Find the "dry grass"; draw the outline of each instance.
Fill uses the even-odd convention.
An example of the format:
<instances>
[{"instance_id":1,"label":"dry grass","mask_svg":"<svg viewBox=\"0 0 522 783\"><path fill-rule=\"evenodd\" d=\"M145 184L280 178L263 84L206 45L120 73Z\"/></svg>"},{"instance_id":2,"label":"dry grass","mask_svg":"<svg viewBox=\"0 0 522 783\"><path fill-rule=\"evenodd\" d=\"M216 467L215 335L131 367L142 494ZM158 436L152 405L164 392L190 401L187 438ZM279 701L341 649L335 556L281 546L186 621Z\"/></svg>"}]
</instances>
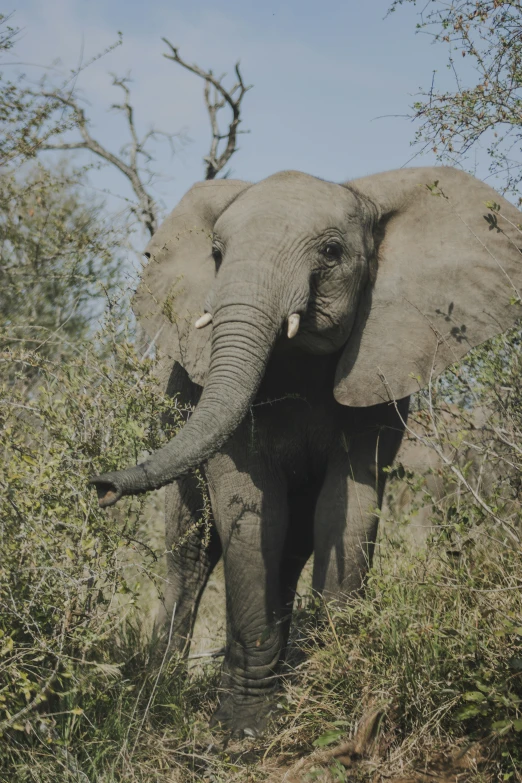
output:
<instances>
[{"instance_id":1,"label":"dry grass","mask_svg":"<svg viewBox=\"0 0 522 783\"><path fill-rule=\"evenodd\" d=\"M433 546L428 554L406 555L384 541L366 597L341 608L312 605L298 613L294 635L307 653L294 672L287 672L278 715L266 739L237 742L210 733L206 723L215 703L218 663L200 664L188 676L172 661L159 678L150 668L150 653L139 629L127 630L111 648L111 656L121 675L116 679L106 678L104 693L92 692L74 726L69 715L55 718L54 738L45 751L26 748L27 764L38 771L38 778L18 764L16 780L53 780L65 744L88 781L242 782L355 781L406 783L436 783L520 780L521 759L518 726L522 690L517 662L521 651L522 629L515 624L522 615L520 589L520 554L497 543L493 559L490 544L457 564L439 547ZM218 608L212 588L207 595L208 607ZM203 619L200 626L207 644L209 629ZM64 779L82 779L64 771Z\"/></svg>"}]
</instances>

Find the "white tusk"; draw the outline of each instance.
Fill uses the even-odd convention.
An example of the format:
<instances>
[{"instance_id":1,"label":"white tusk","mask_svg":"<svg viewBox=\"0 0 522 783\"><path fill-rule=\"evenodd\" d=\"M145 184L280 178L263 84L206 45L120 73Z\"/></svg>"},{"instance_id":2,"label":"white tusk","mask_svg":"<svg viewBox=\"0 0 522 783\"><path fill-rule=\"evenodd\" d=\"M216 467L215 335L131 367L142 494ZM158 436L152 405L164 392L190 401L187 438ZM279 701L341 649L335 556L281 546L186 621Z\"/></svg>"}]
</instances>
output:
<instances>
[{"instance_id":1,"label":"white tusk","mask_svg":"<svg viewBox=\"0 0 522 783\"><path fill-rule=\"evenodd\" d=\"M195 327L198 329L202 328L206 326L212 322L212 315L209 313L204 313L195 323Z\"/></svg>"},{"instance_id":2,"label":"white tusk","mask_svg":"<svg viewBox=\"0 0 522 783\"><path fill-rule=\"evenodd\" d=\"M289 316L288 321L288 326L287 335L290 340L295 337L298 332L300 323L300 314L294 313Z\"/></svg>"}]
</instances>

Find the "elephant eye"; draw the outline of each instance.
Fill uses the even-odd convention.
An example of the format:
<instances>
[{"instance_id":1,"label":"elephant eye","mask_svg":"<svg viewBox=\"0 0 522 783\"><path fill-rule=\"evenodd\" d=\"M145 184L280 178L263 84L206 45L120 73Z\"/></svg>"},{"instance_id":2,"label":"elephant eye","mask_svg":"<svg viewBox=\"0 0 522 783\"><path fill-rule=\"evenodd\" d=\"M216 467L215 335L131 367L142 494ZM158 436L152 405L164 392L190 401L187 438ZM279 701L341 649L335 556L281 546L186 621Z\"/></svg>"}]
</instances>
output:
<instances>
[{"instance_id":1,"label":"elephant eye","mask_svg":"<svg viewBox=\"0 0 522 783\"><path fill-rule=\"evenodd\" d=\"M342 257L343 249L339 242L329 241L324 247L322 251L323 255L330 260L338 260Z\"/></svg>"},{"instance_id":2,"label":"elephant eye","mask_svg":"<svg viewBox=\"0 0 522 783\"><path fill-rule=\"evenodd\" d=\"M211 253L215 263L216 272L218 272L222 262L222 253L220 249L216 246L213 246L212 249Z\"/></svg>"}]
</instances>

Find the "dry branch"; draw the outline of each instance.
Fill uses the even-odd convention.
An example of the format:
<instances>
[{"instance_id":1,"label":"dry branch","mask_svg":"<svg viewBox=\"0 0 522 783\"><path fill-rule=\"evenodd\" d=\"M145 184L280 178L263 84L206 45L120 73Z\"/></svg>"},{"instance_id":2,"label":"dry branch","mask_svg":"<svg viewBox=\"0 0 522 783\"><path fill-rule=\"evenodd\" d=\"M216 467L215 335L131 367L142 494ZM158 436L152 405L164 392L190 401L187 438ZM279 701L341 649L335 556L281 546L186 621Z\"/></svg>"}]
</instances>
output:
<instances>
[{"instance_id":1,"label":"dry branch","mask_svg":"<svg viewBox=\"0 0 522 783\"><path fill-rule=\"evenodd\" d=\"M89 120L85 112L71 92L61 88L40 92L39 96L52 100L69 112L81 136L80 140L71 142L61 141L52 143L42 139L39 145L40 150L73 150L86 149L118 169L130 183L138 202L132 210L150 235L154 234L158 226L158 212L156 203L148 191L144 175L150 180L154 173L146 168L153 158L147 150L147 143L152 139L163 137L171 144L176 134L151 129L140 138L137 132L128 79L113 76L113 85L123 90L123 100L111 106L126 117L130 140L116 155L92 136L89 126ZM238 62L235 67L236 82L229 91L222 84L224 76L216 79L211 70L205 71L196 65L190 65L180 57L177 49L164 38L172 53L163 55L205 80L204 96L211 126L212 138L209 154L203 158L206 164L205 179L214 179L219 172L223 170L237 149L237 135L246 131L240 131L242 99L251 86L244 85ZM226 105L230 108L232 115L226 133L221 133L217 116ZM220 149L223 141L225 146Z\"/></svg>"},{"instance_id":2,"label":"dry branch","mask_svg":"<svg viewBox=\"0 0 522 783\"><path fill-rule=\"evenodd\" d=\"M205 71L195 64L191 65L180 57L178 48L173 46L167 39L162 39L171 50L171 54L163 54L166 58L172 60L204 80L204 96L212 131L212 140L209 154L203 158L206 164L205 178L209 180L214 179L218 173L222 171L232 156L237 150L237 134L249 132L238 130L241 121L241 105L244 95L253 85L245 86L240 70L239 61L235 66L236 82L229 91L222 85L224 75L217 79L211 70ZM227 105L233 114L226 133L220 133L218 118L218 112ZM221 153L218 152L221 141L226 141L225 147ZM214 92L211 97L212 87Z\"/></svg>"},{"instance_id":3,"label":"dry branch","mask_svg":"<svg viewBox=\"0 0 522 783\"><path fill-rule=\"evenodd\" d=\"M119 156L111 152L92 136L88 127L89 123L84 110L70 94L65 95L59 90L40 93L45 97L56 100L71 111L81 136L83 140L76 142L43 143L40 148L46 150L68 150L87 149L115 167L127 177L138 200L138 208L136 212L140 221L152 237L158 226L157 208L153 199L147 191L142 179L142 172L139 165L139 156L144 157L148 162L151 158L145 149L146 142L155 135L159 135L159 131L151 130L140 140L136 132L133 109L130 103L130 93L127 79L113 77L113 84L121 88L124 92L124 99L122 104L116 104L112 107L121 110L126 116L131 138L131 143L124 148ZM122 156L128 150L128 162ZM171 139L174 134L161 134L167 136Z\"/></svg>"}]
</instances>

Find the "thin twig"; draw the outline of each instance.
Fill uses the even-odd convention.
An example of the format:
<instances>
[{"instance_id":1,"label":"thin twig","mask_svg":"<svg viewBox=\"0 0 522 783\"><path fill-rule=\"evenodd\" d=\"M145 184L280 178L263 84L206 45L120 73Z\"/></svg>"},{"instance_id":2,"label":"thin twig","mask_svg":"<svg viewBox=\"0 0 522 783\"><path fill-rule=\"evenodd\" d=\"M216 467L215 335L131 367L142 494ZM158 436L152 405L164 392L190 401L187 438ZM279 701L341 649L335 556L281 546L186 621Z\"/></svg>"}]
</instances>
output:
<instances>
[{"instance_id":1,"label":"thin twig","mask_svg":"<svg viewBox=\"0 0 522 783\"><path fill-rule=\"evenodd\" d=\"M224 647L217 650L203 652L201 653L190 654L188 657L188 660L193 660L205 658L216 658L224 656L225 652L225 648Z\"/></svg>"},{"instance_id":2,"label":"thin twig","mask_svg":"<svg viewBox=\"0 0 522 783\"><path fill-rule=\"evenodd\" d=\"M124 90L125 98L122 106L114 105L125 113L127 120L132 141L129 154L129 162L111 152L92 136L88 127L88 120L84 110L72 96L63 94L57 90L52 92L41 92L42 96L55 100L71 110L82 140L77 142L43 143L40 148L44 150L70 150L87 149L117 168L129 181L138 200L139 210L138 217L151 236L155 233L158 223L157 209L154 201L146 189L142 179L138 157L140 155L148 156L143 149L143 142L139 141L135 128L133 111L130 102L130 94L127 85L127 80L114 77L113 83Z\"/></svg>"},{"instance_id":3,"label":"thin twig","mask_svg":"<svg viewBox=\"0 0 522 783\"><path fill-rule=\"evenodd\" d=\"M180 57L178 48L173 46L167 39L163 38L164 43L171 49L171 54L163 54L166 58L172 60L201 78L205 81L204 95L212 131L212 140L209 154L203 159L206 164L206 171L205 178L210 181L224 168L232 156L237 150L237 135L248 131L239 131L238 128L241 122L241 104L246 92L251 89L252 85L245 86L240 70L239 61L235 66L237 81L229 91L222 84L223 76L217 79L211 70L205 71L195 64L191 65ZM229 124L227 133L221 134L217 118L218 111L228 105L232 113L232 118ZM226 141L225 149L218 155L218 148L221 141ZM214 90L214 95L211 99L211 86Z\"/></svg>"}]
</instances>

